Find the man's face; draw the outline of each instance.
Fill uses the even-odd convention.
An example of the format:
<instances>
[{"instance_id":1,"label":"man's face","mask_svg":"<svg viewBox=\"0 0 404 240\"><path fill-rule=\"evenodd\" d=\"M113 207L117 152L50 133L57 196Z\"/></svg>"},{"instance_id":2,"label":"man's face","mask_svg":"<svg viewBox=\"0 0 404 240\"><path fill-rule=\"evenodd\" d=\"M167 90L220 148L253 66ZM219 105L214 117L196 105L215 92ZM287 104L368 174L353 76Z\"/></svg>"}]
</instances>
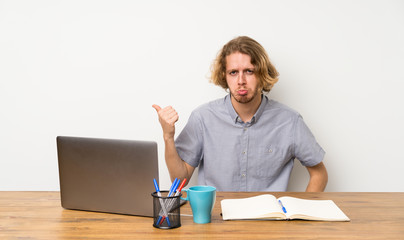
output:
<instances>
[{"instance_id":1,"label":"man's face","mask_svg":"<svg viewBox=\"0 0 404 240\"><path fill-rule=\"evenodd\" d=\"M243 54L239 52L235 52L226 57L226 79L232 98L239 103L249 103L255 99L256 101L258 96L260 96L258 80L255 74L255 67L251 63L251 58L249 55Z\"/></svg>"}]
</instances>

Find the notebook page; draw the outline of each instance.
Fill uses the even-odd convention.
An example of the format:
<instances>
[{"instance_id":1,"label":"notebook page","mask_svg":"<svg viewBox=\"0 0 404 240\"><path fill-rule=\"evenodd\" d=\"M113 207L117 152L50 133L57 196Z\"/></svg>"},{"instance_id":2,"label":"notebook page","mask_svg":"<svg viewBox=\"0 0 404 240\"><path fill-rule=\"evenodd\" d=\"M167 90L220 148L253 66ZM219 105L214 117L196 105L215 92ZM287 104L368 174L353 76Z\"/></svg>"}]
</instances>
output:
<instances>
[{"instance_id":1,"label":"notebook page","mask_svg":"<svg viewBox=\"0 0 404 240\"><path fill-rule=\"evenodd\" d=\"M280 206L277 202L276 198L273 195L265 194L263 195L241 199L225 199L221 201L223 220L234 219L254 219L267 216L270 213L277 213L276 216L279 217L283 216Z\"/></svg>"},{"instance_id":2,"label":"notebook page","mask_svg":"<svg viewBox=\"0 0 404 240\"><path fill-rule=\"evenodd\" d=\"M309 218L303 218L305 219L328 220L334 220L349 221L349 219L341 210L332 200L311 200L301 199L290 197L282 197L278 199L280 199L285 207L287 211L287 216L289 217L295 215L300 218L305 216L309 216Z\"/></svg>"}]
</instances>

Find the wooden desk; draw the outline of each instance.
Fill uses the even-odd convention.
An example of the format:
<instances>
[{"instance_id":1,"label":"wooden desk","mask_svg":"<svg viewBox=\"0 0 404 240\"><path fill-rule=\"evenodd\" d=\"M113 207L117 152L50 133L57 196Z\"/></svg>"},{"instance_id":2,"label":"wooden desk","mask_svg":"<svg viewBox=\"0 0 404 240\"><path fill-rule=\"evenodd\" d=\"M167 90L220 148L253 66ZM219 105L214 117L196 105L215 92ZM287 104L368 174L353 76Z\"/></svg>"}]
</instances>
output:
<instances>
[{"instance_id":1,"label":"wooden desk","mask_svg":"<svg viewBox=\"0 0 404 240\"><path fill-rule=\"evenodd\" d=\"M240 193L218 192L211 224L197 224L192 222L192 217L181 216L182 227L171 230L162 230L152 227L152 218L69 210L63 209L60 205L60 197L59 192L0 192L0 239L122 239L161 239L165 238L180 239L210 238L231 239L244 239L248 238L259 239L394 239L404 239L404 193L294 193L290 192L282 193L270 193L278 197L285 195L310 199L332 199L346 214L352 222L334 222L292 221L223 221L220 215L220 201L225 198L237 198L255 196L263 193ZM191 214L190 204L186 204L181 209L181 214Z\"/></svg>"}]
</instances>

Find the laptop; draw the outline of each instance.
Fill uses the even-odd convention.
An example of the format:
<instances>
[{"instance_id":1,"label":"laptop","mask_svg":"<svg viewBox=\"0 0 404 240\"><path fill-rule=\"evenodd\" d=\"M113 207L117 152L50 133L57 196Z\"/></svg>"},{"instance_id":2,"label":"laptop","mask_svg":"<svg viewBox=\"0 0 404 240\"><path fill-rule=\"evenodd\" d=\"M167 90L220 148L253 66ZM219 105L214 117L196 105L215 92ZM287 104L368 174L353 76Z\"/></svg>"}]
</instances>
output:
<instances>
[{"instance_id":1,"label":"laptop","mask_svg":"<svg viewBox=\"0 0 404 240\"><path fill-rule=\"evenodd\" d=\"M133 215L150 217L153 216L153 199L151 194L155 191L153 181L154 177L158 182L158 164L157 143L149 141L124 140L57 136L57 147L60 185L61 202L62 208L71 209Z\"/></svg>"}]
</instances>

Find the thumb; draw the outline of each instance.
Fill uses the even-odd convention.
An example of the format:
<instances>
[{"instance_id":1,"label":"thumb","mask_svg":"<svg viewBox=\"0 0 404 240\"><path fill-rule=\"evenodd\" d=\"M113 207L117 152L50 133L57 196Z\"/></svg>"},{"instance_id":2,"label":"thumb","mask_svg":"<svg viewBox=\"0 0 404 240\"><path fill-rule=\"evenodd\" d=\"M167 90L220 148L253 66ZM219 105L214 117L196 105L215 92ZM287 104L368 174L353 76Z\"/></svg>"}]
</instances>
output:
<instances>
[{"instance_id":1,"label":"thumb","mask_svg":"<svg viewBox=\"0 0 404 240\"><path fill-rule=\"evenodd\" d=\"M158 112L161 110L161 107L158 105L155 104L151 106Z\"/></svg>"}]
</instances>

